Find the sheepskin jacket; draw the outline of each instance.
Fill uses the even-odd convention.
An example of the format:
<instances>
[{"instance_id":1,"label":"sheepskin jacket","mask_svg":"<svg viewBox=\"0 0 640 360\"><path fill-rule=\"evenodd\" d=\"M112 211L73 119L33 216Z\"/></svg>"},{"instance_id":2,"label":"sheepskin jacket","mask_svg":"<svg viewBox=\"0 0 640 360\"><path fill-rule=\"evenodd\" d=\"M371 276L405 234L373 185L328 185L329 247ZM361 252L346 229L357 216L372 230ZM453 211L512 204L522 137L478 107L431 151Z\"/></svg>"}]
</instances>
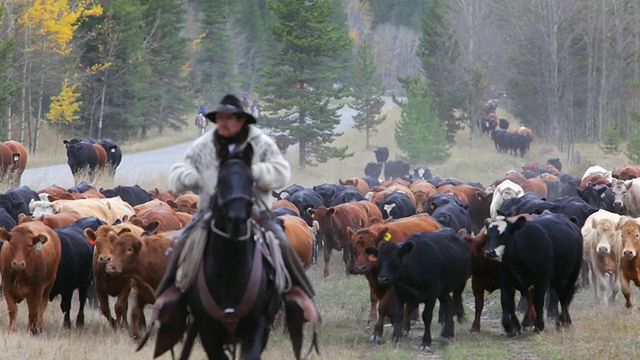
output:
<instances>
[{"instance_id":1,"label":"sheepskin jacket","mask_svg":"<svg viewBox=\"0 0 640 360\"><path fill-rule=\"evenodd\" d=\"M188 149L185 155L184 161L173 165L169 179L170 188L180 193L190 190L199 195L198 209L205 209L209 208L210 199L215 192L216 188L219 169L217 154L213 139L217 126L214 127L198 138ZM270 210L273 200L271 191L282 188L290 181L291 175L290 165L280 152L276 144L272 138L265 134L256 126L250 125L247 141L253 146L252 173L254 177L254 185L257 195ZM258 201L256 205L262 208L262 204Z\"/></svg>"}]
</instances>

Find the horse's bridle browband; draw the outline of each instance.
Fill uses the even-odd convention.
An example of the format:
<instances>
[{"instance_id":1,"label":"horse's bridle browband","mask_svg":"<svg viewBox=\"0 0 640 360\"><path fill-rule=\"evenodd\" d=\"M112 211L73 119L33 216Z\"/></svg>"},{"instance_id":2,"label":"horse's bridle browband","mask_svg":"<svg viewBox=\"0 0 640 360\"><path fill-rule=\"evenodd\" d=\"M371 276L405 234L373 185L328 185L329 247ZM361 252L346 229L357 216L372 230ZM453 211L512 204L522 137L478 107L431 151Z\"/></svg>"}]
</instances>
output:
<instances>
[{"instance_id":1,"label":"horse's bridle browband","mask_svg":"<svg viewBox=\"0 0 640 360\"><path fill-rule=\"evenodd\" d=\"M241 199L242 200L249 200L252 204L254 200L253 198L243 194L239 195L236 195L225 199L221 202L221 206L223 206L229 202L235 200ZM242 241L247 240L252 236L251 227L252 220L250 217L247 221L247 232L243 235L233 239L238 240ZM230 234L219 229L215 225L214 219L212 219L210 225L212 231L219 235L227 238L231 238ZM220 200L219 197L218 195L218 200Z\"/></svg>"}]
</instances>

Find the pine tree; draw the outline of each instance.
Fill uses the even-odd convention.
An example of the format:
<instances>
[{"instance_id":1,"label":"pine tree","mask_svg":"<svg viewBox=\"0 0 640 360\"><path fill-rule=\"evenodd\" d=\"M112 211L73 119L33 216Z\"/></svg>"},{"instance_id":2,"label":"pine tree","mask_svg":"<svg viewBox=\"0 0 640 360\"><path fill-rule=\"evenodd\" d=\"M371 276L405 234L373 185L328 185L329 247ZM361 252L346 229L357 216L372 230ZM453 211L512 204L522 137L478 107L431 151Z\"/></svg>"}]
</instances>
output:
<instances>
[{"instance_id":1,"label":"pine tree","mask_svg":"<svg viewBox=\"0 0 640 360\"><path fill-rule=\"evenodd\" d=\"M14 39L9 39L2 42L0 42L0 120L4 117L6 109L11 103L13 97L19 88L19 85L6 76L5 72L11 67L14 47L15 44ZM4 14L4 4L0 4L0 23ZM0 134L4 134L4 128L0 129ZM5 119L4 123L10 121L10 119Z\"/></svg>"},{"instance_id":2,"label":"pine tree","mask_svg":"<svg viewBox=\"0 0 640 360\"><path fill-rule=\"evenodd\" d=\"M394 97L394 101L402 108L401 117L395 128L395 140L398 147L404 154L404 158L412 164L427 165L431 163L441 163L447 160L451 155L449 151L451 144L446 141L446 131L443 125L439 120L433 104L431 92L427 83L423 81L418 77L399 77L398 80L407 94L407 102L400 102Z\"/></svg>"},{"instance_id":3,"label":"pine tree","mask_svg":"<svg viewBox=\"0 0 640 360\"><path fill-rule=\"evenodd\" d=\"M619 147L621 142L620 131L616 127L614 123L612 122L607 129L603 135L603 145L599 146L602 151L606 154L616 154L620 151Z\"/></svg>"},{"instance_id":4,"label":"pine tree","mask_svg":"<svg viewBox=\"0 0 640 360\"><path fill-rule=\"evenodd\" d=\"M354 123L353 127L358 130L365 133L366 141L366 148L368 149L370 145L370 135L377 132L376 127L386 120L386 115L379 115L383 104L381 97L384 93L385 89L381 79L376 75L377 69L374 63L374 59L372 49L365 40L358 49L358 53L355 59L353 69L352 82L354 102L351 107L358 112L353 118Z\"/></svg>"},{"instance_id":5,"label":"pine tree","mask_svg":"<svg viewBox=\"0 0 640 360\"><path fill-rule=\"evenodd\" d=\"M630 110L630 115L633 122L626 147L624 153L631 163L636 164L640 163L640 112L634 110Z\"/></svg>"},{"instance_id":6,"label":"pine tree","mask_svg":"<svg viewBox=\"0 0 640 360\"><path fill-rule=\"evenodd\" d=\"M457 131L461 129L461 119L454 116L452 112L453 108L462 109L464 102L464 94L459 85L463 83L456 73L456 63L460 53L459 46L448 18L447 11L442 0L432 0L429 5L426 14L422 21L422 33L416 53L421 62L422 73L427 80L428 85L433 93L434 105L440 120L445 124L448 141L452 142Z\"/></svg>"},{"instance_id":7,"label":"pine tree","mask_svg":"<svg viewBox=\"0 0 640 360\"><path fill-rule=\"evenodd\" d=\"M338 148L328 145L336 138L335 128L340 123L339 108L330 108L329 103L330 98L340 97L340 91L331 87L336 78L334 64L329 60L348 48L350 43L346 29L331 23L330 18L333 11L331 0L267 0L267 7L275 14L276 21L268 23L268 27L280 47L261 74L261 81L257 89L263 101L263 115L259 121L264 127L272 129L274 134L286 136L294 143L299 144L299 166L314 165L315 161L322 163L332 158L343 158L349 156L347 146Z\"/></svg>"},{"instance_id":8,"label":"pine tree","mask_svg":"<svg viewBox=\"0 0 640 360\"><path fill-rule=\"evenodd\" d=\"M198 18L202 34L198 41L198 48L193 56L191 78L193 89L197 97L203 100L205 104L217 104L222 97L233 90L231 85L232 77L232 69L234 61L232 55L230 39L227 29L227 23L230 17L230 8L228 0L195 0L196 8L200 14Z\"/></svg>"}]
</instances>

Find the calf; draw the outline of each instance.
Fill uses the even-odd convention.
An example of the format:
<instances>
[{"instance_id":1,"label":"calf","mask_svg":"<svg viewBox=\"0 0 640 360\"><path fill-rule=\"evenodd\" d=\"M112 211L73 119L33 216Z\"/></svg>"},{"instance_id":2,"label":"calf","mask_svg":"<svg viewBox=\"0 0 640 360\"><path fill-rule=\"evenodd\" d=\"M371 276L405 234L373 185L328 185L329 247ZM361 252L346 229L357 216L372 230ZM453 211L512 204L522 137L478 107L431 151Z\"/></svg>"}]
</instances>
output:
<instances>
[{"instance_id":1,"label":"calf","mask_svg":"<svg viewBox=\"0 0 640 360\"><path fill-rule=\"evenodd\" d=\"M132 280L136 291L136 298L131 316L132 330L132 336L138 339L142 325L141 317L146 304L153 304L156 298L154 290L160 282L166 269L168 256L167 251L173 244L169 237L174 232L168 232L146 236L138 236L128 231L123 231L115 238L115 234L110 234L113 246L113 255L111 261L106 267L107 274Z\"/></svg>"},{"instance_id":2,"label":"calf","mask_svg":"<svg viewBox=\"0 0 640 360\"><path fill-rule=\"evenodd\" d=\"M95 245L92 264L95 288L101 312L109 321L112 327L122 326L123 327L127 325L126 317L128 306L128 299L131 289L131 283L129 279L124 278L107 273L106 268L111 262L113 251L113 242L119 233L125 229L127 231L140 236L144 230L139 227L129 223L124 223L117 225L106 225L100 226L95 232L91 229L85 229L84 233L89 243ZM116 296L117 300L114 308L116 317L112 318L109 302L109 296Z\"/></svg>"},{"instance_id":3,"label":"calf","mask_svg":"<svg viewBox=\"0 0 640 360\"><path fill-rule=\"evenodd\" d=\"M588 217L581 231L584 243L583 247L584 259L588 264L591 274L592 280L594 287L594 301L596 305L604 304L607 287L607 282L606 275L609 275L609 282L611 286L611 294L609 298L610 303L614 302L617 294L620 289L619 276L621 245L621 241L620 236L617 230L617 225L620 219L620 215L603 210L599 210Z\"/></svg>"},{"instance_id":4,"label":"calf","mask_svg":"<svg viewBox=\"0 0 640 360\"><path fill-rule=\"evenodd\" d=\"M0 228L0 239L5 242L0 251L2 286L9 313L9 327L11 331L16 331L17 304L26 299L29 310L28 319L30 332L33 334L42 333L44 321L44 313L48 303L48 297L56 279L56 270L59 266L61 255L60 239L54 231L40 222L31 222L15 226L10 233L4 229Z\"/></svg>"},{"instance_id":5,"label":"calf","mask_svg":"<svg viewBox=\"0 0 640 360\"><path fill-rule=\"evenodd\" d=\"M636 286L640 287L640 257L637 255L640 250L640 219L636 219L624 216L619 221L617 228L620 232L622 239L622 257L620 261L620 281L621 289L626 301L625 306L632 309L633 305L631 299L631 289L630 282L632 281Z\"/></svg>"},{"instance_id":6,"label":"calf","mask_svg":"<svg viewBox=\"0 0 640 360\"><path fill-rule=\"evenodd\" d=\"M83 224L89 221L82 221L58 228L54 230L59 237L61 245L61 260L58 268L55 282L49 295L50 301L58 295L61 295L61 300L60 307L63 313L63 325L66 329L71 327L70 315L73 292L78 288L78 295L79 307L76 322L77 327L84 327L84 308L87 298L89 289L93 280L93 271L92 264L93 248L86 240L84 236L85 227L95 230L100 226L101 222L96 218L84 218L90 220L90 224Z\"/></svg>"},{"instance_id":7,"label":"calf","mask_svg":"<svg viewBox=\"0 0 640 360\"><path fill-rule=\"evenodd\" d=\"M415 202L416 212L422 213L424 209L426 201L437 192L436 187L429 183L424 180L418 180L411 184L410 189L414 196Z\"/></svg>"},{"instance_id":8,"label":"calf","mask_svg":"<svg viewBox=\"0 0 640 360\"><path fill-rule=\"evenodd\" d=\"M441 344L448 344L454 335L453 309L462 304L461 294L470 274L471 259L468 245L452 229L443 229L433 232L421 232L410 236L401 243L383 242L378 249L370 246L366 251L373 261L378 261L381 269L378 278L380 284L393 286L395 294L393 310L393 339L396 343L402 334L400 321L405 304L425 304L422 316L425 328L419 350L430 350L432 342L430 327L436 300L438 300L443 314L444 326L441 333ZM462 314L457 314L459 322ZM453 300L449 294L453 293Z\"/></svg>"},{"instance_id":9,"label":"calf","mask_svg":"<svg viewBox=\"0 0 640 360\"><path fill-rule=\"evenodd\" d=\"M181 212L187 213L193 215L197 210L197 204L199 200L199 196L195 194L191 193L187 193L179 196L174 201L168 200L167 203L170 207L176 211Z\"/></svg>"},{"instance_id":10,"label":"calf","mask_svg":"<svg viewBox=\"0 0 640 360\"><path fill-rule=\"evenodd\" d=\"M583 254L583 242L579 227L565 216L546 211L541 215L537 215L528 220L526 216L518 216L515 222L500 216L487 225L488 248L485 252L485 257L502 262L501 287L502 325L509 336L520 334L522 327L515 314L514 294L516 290L528 295L535 309L535 332L544 330L544 321L543 310L545 295L550 288L555 290L562 308L557 324L568 326L572 323L568 308L576 291L576 282L580 272Z\"/></svg>"}]
</instances>

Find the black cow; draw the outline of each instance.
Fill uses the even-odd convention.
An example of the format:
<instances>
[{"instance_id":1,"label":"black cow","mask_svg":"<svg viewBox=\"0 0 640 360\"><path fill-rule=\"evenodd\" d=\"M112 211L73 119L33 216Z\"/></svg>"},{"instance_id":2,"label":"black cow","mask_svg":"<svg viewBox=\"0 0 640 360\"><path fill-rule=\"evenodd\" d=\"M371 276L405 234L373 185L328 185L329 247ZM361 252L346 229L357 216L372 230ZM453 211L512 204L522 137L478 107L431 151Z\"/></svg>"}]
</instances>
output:
<instances>
[{"instance_id":1,"label":"black cow","mask_svg":"<svg viewBox=\"0 0 640 360\"><path fill-rule=\"evenodd\" d=\"M370 188L380 185L380 183L377 177L365 176L361 179L363 179L366 181Z\"/></svg>"},{"instance_id":2,"label":"black cow","mask_svg":"<svg viewBox=\"0 0 640 360\"><path fill-rule=\"evenodd\" d=\"M307 211L310 208L317 208L323 205L323 199L318 193L311 189L305 189L298 191L286 199L293 203L298 209L300 213L301 218L304 219L308 226L313 226L313 220Z\"/></svg>"},{"instance_id":3,"label":"black cow","mask_svg":"<svg viewBox=\"0 0 640 360\"><path fill-rule=\"evenodd\" d=\"M98 154L96 150L93 146L93 140L89 139L81 139L75 138L70 140L62 140L66 147L66 152L68 160L68 164L74 177L80 174L81 171L88 169L90 175L94 173L98 163Z\"/></svg>"},{"instance_id":4,"label":"black cow","mask_svg":"<svg viewBox=\"0 0 640 360\"><path fill-rule=\"evenodd\" d=\"M276 209L273 209L272 212L274 215L275 216L290 215L298 217L300 217L298 213L291 209L287 207L283 206Z\"/></svg>"},{"instance_id":5,"label":"black cow","mask_svg":"<svg viewBox=\"0 0 640 360\"><path fill-rule=\"evenodd\" d=\"M562 171L562 164L559 158L549 158L546 164L554 166L558 171Z\"/></svg>"},{"instance_id":6,"label":"black cow","mask_svg":"<svg viewBox=\"0 0 640 360\"><path fill-rule=\"evenodd\" d=\"M493 122L488 118L480 118L478 121L478 127L480 128L481 132L481 133L485 133L489 136L495 129L497 124Z\"/></svg>"},{"instance_id":7,"label":"black cow","mask_svg":"<svg viewBox=\"0 0 640 360\"><path fill-rule=\"evenodd\" d=\"M432 176L431 172L429 168L425 166L421 166L416 168L413 170L413 176L414 178L423 179L425 180L431 178Z\"/></svg>"},{"instance_id":8,"label":"black cow","mask_svg":"<svg viewBox=\"0 0 640 360\"><path fill-rule=\"evenodd\" d=\"M278 200L283 199L287 199L298 191L306 189L302 186L297 184L293 184L281 191L280 192L272 191L272 196L276 198Z\"/></svg>"},{"instance_id":9,"label":"black cow","mask_svg":"<svg viewBox=\"0 0 640 360\"><path fill-rule=\"evenodd\" d=\"M92 185L85 181L82 181L82 182L68 189L68 192L73 193L83 193L91 189L92 187Z\"/></svg>"},{"instance_id":10,"label":"black cow","mask_svg":"<svg viewBox=\"0 0 640 360\"><path fill-rule=\"evenodd\" d=\"M569 326L571 322L569 307L576 290L576 282L581 270L583 241L580 228L566 216L545 211L542 215L535 215L529 220L524 216L520 216L513 222L501 216L487 224L488 247L484 254L488 258L502 262L502 273L501 286L502 324L507 334L513 336L521 333L522 327L516 316L514 298L515 290L530 295L535 309L535 331L539 332L545 329L543 310L545 295L550 288L555 290L562 309L557 321L560 325Z\"/></svg>"},{"instance_id":11,"label":"black cow","mask_svg":"<svg viewBox=\"0 0 640 360\"><path fill-rule=\"evenodd\" d=\"M613 212L613 207L614 197L611 188L605 184L601 184L594 186L589 184L583 189L577 188L576 190L581 199L591 206L608 211Z\"/></svg>"},{"instance_id":12,"label":"black cow","mask_svg":"<svg viewBox=\"0 0 640 360\"><path fill-rule=\"evenodd\" d=\"M503 201L498 210L498 214L506 217L519 215L522 214L540 214L546 210L550 209L554 204L537 194L528 192L521 197L515 198L510 198Z\"/></svg>"},{"instance_id":13,"label":"black cow","mask_svg":"<svg viewBox=\"0 0 640 360\"><path fill-rule=\"evenodd\" d=\"M121 149L116 142L110 139L105 139L99 143L105 150L107 154L107 161L109 164L110 170L114 175L117 168L121 162L122 157L122 153Z\"/></svg>"},{"instance_id":14,"label":"black cow","mask_svg":"<svg viewBox=\"0 0 640 360\"><path fill-rule=\"evenodd\" d=\"M453 201L452 203L445 204L436 208L430 216L444 227L451 228L457 232L461 229L465 229L467 233L471 233L471 219L467 210Z\"/></svg>"},{"instance_id":15,"label":"black cow","mask_svg":"<svg viewBox=\"0 0 640 360\"><path fill-rule=\"evenodd\" d=\"M553 206L548 210L554 213L563 214L569 218L574 218L577 224L581 229L584 225L586 220L590 215L599 210L598 208L590 205L580 198L576 197L562 197L552 201Z\"/></svg>"},{"instance_id":16,"label":"black cow","mask_svg":"<svg viewBox=\"0 0 640 360\"><path fill-rule=\"evenodd\" d=\"M148 191L142 188L138 185L130 186L120 186L120 185L112 189L106 189L102 188L98 191L108 198L113 198L118 196L124 201L133 206L139 205L150 201L150 197Z\"/></svg>"},{"instance_id":17,"label":"black cow","mask_svg":"<svg viewBox=\"0 0 640 360\"><path fill-rule=\"evenodd\" d=\"M508 120L503 118L500 118L498 122L498 126L500 129L507 130L509 129L509 125L510 125Z\"/></svg>"},{"instance_id":18,"label":"black cow","mask_svg":"<svg viewBox=\"0 0 640 360\"><path fill-rule=\"evenodd\" d=\"M347 186L336 183L322 183L324 184L317 185L312 188L312 190L319 194L322 199L322 205L327 207L331 207L332 201L335 195L341 192L347 188Z\"/></svg>"},{"instance_id":19,"label":"black cow","mask_svg":"<svg viewBox=\"0 0 640 360\"><path fill-rule=\"evenodd\" d=\"M518 133L510 133L510 151L512 152L513 156L517 156L518 151L520 152L520 156L523 158L529 148L531 140L528 136Z\"/></svg>"},{"instance_id":20,"label":"black cow","mask_svg":"<svg viewBox=\"0 0 640 360\"><path fill-rule=\"evenodd\" d=\"M375 154L377 163L382 166L386 163L389 157L389 151L388 147L384 146L379 146L381 147L376 148L374 152Z\"/></svg>"},{"instance_id":21,"label":"black cow","mask_svg":"<svg viewBox=\"0 0 640 360\"><path fill-rule=\"evenodd\" d=\"M17 224L17 221L8 213L6 209L2 208L0 208L0 226L10 232ZM0 242L0 250L2 246L3 242Z\"/></svg>"},{"instance_id":22,"label":"black cow","mask_svg":"<svg viewBox=\"0 0 640 360\"><path fill-rule=\"evenodd\" d=\"M340 204L347 203L353 201L357 201L366 200L364 196L360 192L359 190L351 186L347 186L346 188L339 192L335 194L331 200L331 204L329 207L335 206Z\"/></svg>"},{"instance_id":23,"label":"black cow","mask_svg":"<svg viewBox=\"0 0 640 360\"><path fill-rule=\"evenodd\" d=\"M410 169L410 164L404 161L400 160L391 160L386 163L384 169L384 174L385 180L389 180L397 178L402 178L409 175Z\"/></svg>"},{"instance_id":24,"label":"black cow","mask_svg":"<svg viewBox=\"0 0 640 360\"><path fill-rule=\"evenodd\" d=\"M384 219L391 217L391 218L396 219L410 216L416 214L416 210L415 205L406 194L398 191L395 191L385 196L379 203L378 206Z\"/></svg>"},{"instance_id":25,"label":"black cow","mask_svg":"<svg viewBox=\"0 0 640 360\"><path fill-rule=\"evenodd\" d=\"M461 207L466 209L466 206L458 196L452 194L446 193L436 193L427 199L423 211L424 212L432 215L435 210L439 207L449 203L454 203Z\"/></svg>"},{"instance_id":26,"label":"black cow","mask_svg":"<svg viewBox=\"0 0 640 360\"><path fill-rule=\"evenodd\" d=\"M454 335L454 327L453 316L455 312L459 322L463 320L462 292L470 273L471 258L469 248L465 241L451 229L442 229L434 232L423 232L415 233L399 244L383 241L378 249L370 247L365 250L373 259L377 258L380 268L378 283L393 286L395 294L393 309L393 339L396 343L402 334L401 323L404 305L424 303L425 307L422 316L425 329L419 350L429 350L432 341L430 329L436 298L439 302L444 324L441 334L441 344L448 344Z\"/></svg>"},{"instance_id":27,"label":"black cow","mask_svg":"<svg viewBox=\"0 0 640 360\"><path fill-rule=\"evenodd\" d=\"M22 213L30 216L31 214L29 210L29 204L32 199L37 201L39 198L38 194L27 186L22 186L10 189L4 194L0 194L0 208L4 208L14 220L17 223L19 219L18 216Z\"/></svg>"},{"instance_id":28,"label":"black cow","mask_svg":"<svg viewBox=\"0 0 640 360\"><path fill-rule=\"evenodd\" d=\"M457 179L451 178L447 178L445 179L440 181L440 182L437 186L436 184L436 188L438 188L442 186L449 185L455 186L462 185L463 183L463 182Z\"/></svg>"},{"instance_id":29,"label":"black cow","mask_svg":"<svg viewBox=\"0 0 640 360\"><path fill-rule=\"evenodd\" d=\"M379 178L382 171L382 165L379 164L375 162L368 162L365 167L364 172L365 176L369 176L373 178L377 179Z\"/></svg>"},{"instance_id":30,"label":"black cow","mask_svg":"<svg viewBox=\"0 0 640 360\"><path fill-rule=\"evenodd\" d=\"M93 258L93 248L85 238L84 233L84 228L91 228L95 231L104 222L94 217L87 217L78 220L76 223L66 226L58 228L54 230L59 236L61 244L61 258L57 273L56 279L49 295L49 301L53 300L57 295L61 295L61 301L60 306L64 316L63 324L66 329L71 327L70 313L73 293L77 288L79 295L79 308L76 320L76 326L81 328L84 324L84 308L90 287L93 280L93 270L92 266Z\"/></svg>"},{"instance_id":31,"label":"black cow","mask_svg":"<svg viewBox=\"0 0 640 360\"><path fill-rule=\"evenodd\" d=\"M511 134L507 130L499 129L500 130L495 130L491 132L491 138L493 139L495 148L500 152L508 152L510 148L511 142Z\"/></svg>"}]
</instances>

